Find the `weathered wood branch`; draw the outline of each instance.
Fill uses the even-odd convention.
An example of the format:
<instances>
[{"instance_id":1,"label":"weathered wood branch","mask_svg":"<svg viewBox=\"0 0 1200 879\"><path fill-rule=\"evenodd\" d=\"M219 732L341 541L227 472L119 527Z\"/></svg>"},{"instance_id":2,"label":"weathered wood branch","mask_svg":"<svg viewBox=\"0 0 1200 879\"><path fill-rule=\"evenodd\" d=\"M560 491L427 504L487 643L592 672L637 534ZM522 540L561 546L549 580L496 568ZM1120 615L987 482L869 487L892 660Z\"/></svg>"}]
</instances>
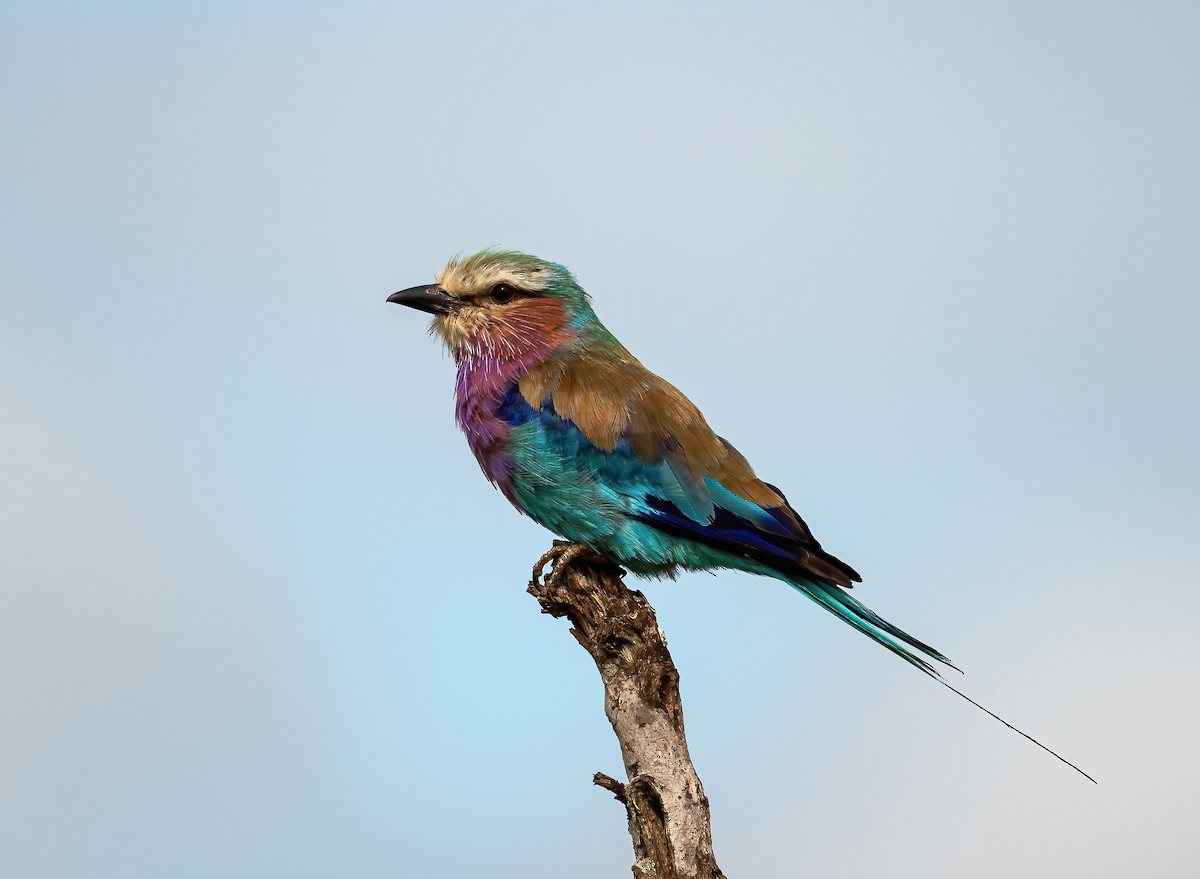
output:
<instances>
[{"instance_id":1,"label":"weathered wood branch","mask_svg":"<svg viewBox=\"0 0 1200 879\"><path fill-rule=\"evenodd\" d=\"M528 590L539 602L544 613L570 619L572 634L594 659L604 684L606 713L620 744L627 777L625 784L598 772L592 782L612 792L625 806L635 855L634 879L724 879L713 855L709 804L687 750L678 675L653 609L641 592L628 589L622 581L625 571L578 545L555 541L554 548L538 561ZM542 570L553 561L552 572L543 580Z\"/></svg>"}]
</instances>

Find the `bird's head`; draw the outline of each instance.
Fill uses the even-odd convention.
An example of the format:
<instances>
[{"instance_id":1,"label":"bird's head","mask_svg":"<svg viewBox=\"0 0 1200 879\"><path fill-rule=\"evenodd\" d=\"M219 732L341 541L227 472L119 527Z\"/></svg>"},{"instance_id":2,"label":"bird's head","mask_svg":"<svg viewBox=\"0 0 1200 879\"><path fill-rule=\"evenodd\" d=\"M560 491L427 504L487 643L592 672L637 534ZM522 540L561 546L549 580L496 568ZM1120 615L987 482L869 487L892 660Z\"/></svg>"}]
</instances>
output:
<instances>
[{"instance_id":1,"label":"bird's head","mask_svg":"<svg viewBox=\"0 0 1200 879\"><path fill-rule=\"evenodd\" d=\"M570 272L561 265L515 251L485 250L467 257L453 257L431 285L413 287L390 295L387 300L433 314L432 333L441 338L458 360L469 354L505 354L510 348L517 356L530 346L543 347L552 340L556 347L571 339L599 333L607 334L592 311L588 297Z\"/></svg>"}]
</instances>

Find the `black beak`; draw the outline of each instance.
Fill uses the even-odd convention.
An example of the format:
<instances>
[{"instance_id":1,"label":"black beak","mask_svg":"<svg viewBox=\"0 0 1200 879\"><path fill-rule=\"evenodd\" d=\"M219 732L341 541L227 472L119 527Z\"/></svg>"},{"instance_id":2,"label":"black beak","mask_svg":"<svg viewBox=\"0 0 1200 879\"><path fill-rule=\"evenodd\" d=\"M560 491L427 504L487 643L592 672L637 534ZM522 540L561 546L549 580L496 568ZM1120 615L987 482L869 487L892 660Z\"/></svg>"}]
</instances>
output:
<instances>
[{"instance_id":1,"label":"black beak","mask_svg":"<svg viewBox=\"0 0 1200 879\"><path fill-rule=\"evenodd\" d=\"M452 309L454 301L444 290L437 285L425 285L410 288L394 293L388 297L386 301L403 305L432 314L448 314Z\"/></svg>"}]
</instances>

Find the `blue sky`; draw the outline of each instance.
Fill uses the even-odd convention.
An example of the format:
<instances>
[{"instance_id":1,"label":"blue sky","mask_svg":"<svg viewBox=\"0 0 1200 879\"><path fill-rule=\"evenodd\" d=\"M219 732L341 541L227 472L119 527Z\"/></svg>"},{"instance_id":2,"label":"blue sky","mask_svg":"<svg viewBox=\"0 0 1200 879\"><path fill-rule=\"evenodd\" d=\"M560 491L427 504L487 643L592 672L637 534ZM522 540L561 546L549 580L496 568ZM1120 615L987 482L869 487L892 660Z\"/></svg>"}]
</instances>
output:
<instances>
[{"instance_id":1,"label":"blue sky","mask_svg":"<svg viewBox=\"0 0 1200 879\"><path fill-rule=\"evenodd\" d=\"M1025 4L527 5L9 4L0 9L0 223L0 874L26 877L622 875L631 859L620 808L588 779L621 767L590 661L524 591L529 567L551 538L488 487L451 422L452 367L413 314L383 303L390 291L429 280L451 253L500 243L569 264L592 294L602 319L645 363L682 388L804 515L825 545L863 572L862 600L959 662L966 691L1100 778L1097 788L779 585L729 573L646 585L680 666L692 753L713 805L716 855L730 876L1194 876L1199 865L1187 820L1198 770L1197 511L1200 78L1193 4Z\"/></svg>"}]
</instances>

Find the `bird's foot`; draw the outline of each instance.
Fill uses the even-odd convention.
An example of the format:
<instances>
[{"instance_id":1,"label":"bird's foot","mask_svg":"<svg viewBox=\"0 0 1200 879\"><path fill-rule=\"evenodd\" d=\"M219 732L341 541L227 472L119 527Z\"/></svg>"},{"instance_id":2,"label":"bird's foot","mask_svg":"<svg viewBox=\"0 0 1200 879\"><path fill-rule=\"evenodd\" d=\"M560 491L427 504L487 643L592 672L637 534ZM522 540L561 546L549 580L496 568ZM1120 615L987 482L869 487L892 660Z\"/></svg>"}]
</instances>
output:
<instances>
[{"instance_id":1,"label":"bird's foot","mask_svg":"<svg viewBox=\"0 0 1200 879\"><path fill-rule=\"evenodd\" d=\"M533 569L531 586L542 586L551 589L556 587L570 565L575 559L586 556L597 560L601 559L585 544L555 540L551 548L538 560ZM545 565L553 563L550 573L543 578Z\"/></svg>"}]
</instances>

